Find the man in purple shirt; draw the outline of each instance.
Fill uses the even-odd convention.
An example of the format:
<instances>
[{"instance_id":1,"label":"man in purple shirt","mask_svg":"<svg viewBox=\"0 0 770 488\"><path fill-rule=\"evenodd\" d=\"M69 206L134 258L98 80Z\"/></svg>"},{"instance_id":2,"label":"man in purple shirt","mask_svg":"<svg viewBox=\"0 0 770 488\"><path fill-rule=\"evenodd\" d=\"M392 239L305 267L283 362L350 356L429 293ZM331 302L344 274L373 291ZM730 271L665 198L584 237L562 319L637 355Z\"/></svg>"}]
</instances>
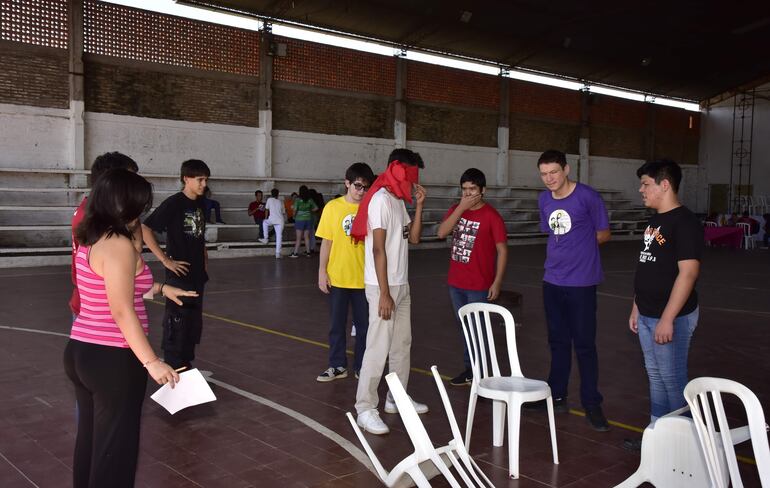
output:
<instances>
[{"instance_id":1,"label":"man in purple shirt","mask_svg":"<svg viewBox=\"0 0 770 488\"><path fill-rule=\"evenodd\" d=\"M577 359L581 378L580 396L589 423L596 431L607 431L609 427L601 408L602 396L598 390L598 358L595 341L596 327L597 286L602 280L602 270L598 246L610 239L608 215L600 195L592 187L569 180L569 166L564 153L554 150L543 152L538 161L540 176L547 189L539 195L541 230L549 233L543 283L543 297L551 356L551 367L548 382L551 387L555 411L568 412L567 396L573 346ZM545 401L529 405L535 408L545 408Z\"/></svg>"}]
</instances>

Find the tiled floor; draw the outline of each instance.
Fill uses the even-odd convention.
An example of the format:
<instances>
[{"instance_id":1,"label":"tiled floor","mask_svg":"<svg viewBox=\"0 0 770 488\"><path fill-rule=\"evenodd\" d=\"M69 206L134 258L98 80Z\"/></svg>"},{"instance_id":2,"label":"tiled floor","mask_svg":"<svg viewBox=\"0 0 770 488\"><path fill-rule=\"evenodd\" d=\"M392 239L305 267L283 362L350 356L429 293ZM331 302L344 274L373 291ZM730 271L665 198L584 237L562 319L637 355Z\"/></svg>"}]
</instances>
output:
<instances>
[{"instance_id":1,"label":"tiled floor","mask_svg":"<svg viewBox=\"0 0 770 488\"><path fill-rule=\"evenodd\" d=\"M205 305L207 313L197 366L214 372L216 401L171 416L149 399L145 402L137 487L377 487L376 477L338 443L309 426L318 423L360 449L344 413L353 410L356 383L353 377L322 385L314 380L326 365L327 303L316 287L317 259L254 258L212 261ZM520 480L507 480L507 449L491 447L490 408L484 401L478 406L471 452L497 486L595 488L614 486L636 469L639 456L622 450L622 438L637 435L626 427L644 427L647 417L647 382L637 341L627 328L636 243L611 243L602 250L606 277L599 296L599 324L600 382L606 415L615 423L610 433L595 433L579 414L576 373L571 385L573 413L557 415L557 434L561 465L552 465L545 414L524 411L521 435ZM74 394L60 364L66 337L7 328L12 327L67 334L70 320L66 303L70 289L68 268L0 269L0 421L0 484L3 488L70 487L72 455L76 425ZM690 376L727 376L743 383L757 393L766 410L770 411L768 320L770 316L770 253L766 251L740 252L708 248L700 282L701 318L691 349ZM454 322L445 284L447 250L412 251L411 276L413 311L412 365L409 392L433 410L422 418L435 441L448 440L449 431L432 378L424 373L435 363L444 375L453 376L461 365L461 338ZM545 379L548 369L548 353L540 293L543 245L512 247L505 287L524 293L524 308L512 310L522 327L517 330L522 369L528 376ZM409 453L409 444L398 415L382 415L393 431L385 437L367 436L386 468ZM450 396L462 428L468 399L468 388L451 388ZM153 344L157 345L162 305L150 304ZM742 464L746 486L759 486L753 466ZM266 399L297 413L293 417L257 400ZM435 479L435 486L447 486L442 479ZM243 391L252 398L232 391L232 386ZM744 448L740 453L751 458L751 450Z\"/></svg>"}]
</instances>

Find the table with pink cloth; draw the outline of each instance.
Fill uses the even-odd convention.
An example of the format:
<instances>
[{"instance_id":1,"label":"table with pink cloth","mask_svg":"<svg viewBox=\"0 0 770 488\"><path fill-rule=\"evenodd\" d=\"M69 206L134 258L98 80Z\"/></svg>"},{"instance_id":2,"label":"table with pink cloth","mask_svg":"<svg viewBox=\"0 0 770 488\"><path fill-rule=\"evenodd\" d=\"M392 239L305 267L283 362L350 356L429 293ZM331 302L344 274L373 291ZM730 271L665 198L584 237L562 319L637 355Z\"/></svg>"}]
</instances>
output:
<instances>
[{"instance_id":1,"label":"table with pink cloth","mask_svg":"<svg viewBox=\"0 0 770 488\"><path fill-rule=\"evenodd\" d=\"M719 246L723 245L735 249L740 249L743 238L743 232L741 228L735 227L704 227L704 238L706 242Z\"/></svg>"}]
</instances>

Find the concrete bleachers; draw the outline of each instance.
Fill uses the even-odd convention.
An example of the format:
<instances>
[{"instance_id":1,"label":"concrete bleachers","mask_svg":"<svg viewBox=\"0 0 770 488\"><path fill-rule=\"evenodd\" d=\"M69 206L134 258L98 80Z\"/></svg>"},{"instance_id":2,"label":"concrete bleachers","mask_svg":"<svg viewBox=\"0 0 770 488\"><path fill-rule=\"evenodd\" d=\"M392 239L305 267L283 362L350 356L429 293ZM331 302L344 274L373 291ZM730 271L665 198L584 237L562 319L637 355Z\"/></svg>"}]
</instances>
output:
<instances>
[{"instance_id":1,"label":"concrete bleachers","mask_svg":"<svg viewBox=\"0 0 770 488\"><path fill-rule=\"evenodd\" d=\"M24 169L0 168L0 259L0 266L19 266L27 263L52 264L65 262L70 250L70 221L73 211L88 191L88 171L59 169ZM278 188L282 196L291 194L303 183L324 194L325 201L346 190L340 180L236 177L217 177L209 179L213 198L220 202L222 218L227 224L208 224L207 229L208 248L221 256L241 256L251 254L273 254L274 242L264 245L257 242L257 229L246 210L256 190L262 190L266 198L272 188ZM545 239L539 228L538 195L543 189L528 187L488 187L484 198L502 214L511 243ZM445 212L460 196L458 185L426 184L428 195L423 215L423 240L428 247L446 245L445 240L436 238L436 231ZM611 230L615 236L632 236L641 232L648 212L629 200L623 199L620 191L600 190L610 214ZM180 189L179 175L143 174L153 185L155 206ZM284 247L294 246L294 224L287 223L284 230Z\"/></svg>"}]
</instances>

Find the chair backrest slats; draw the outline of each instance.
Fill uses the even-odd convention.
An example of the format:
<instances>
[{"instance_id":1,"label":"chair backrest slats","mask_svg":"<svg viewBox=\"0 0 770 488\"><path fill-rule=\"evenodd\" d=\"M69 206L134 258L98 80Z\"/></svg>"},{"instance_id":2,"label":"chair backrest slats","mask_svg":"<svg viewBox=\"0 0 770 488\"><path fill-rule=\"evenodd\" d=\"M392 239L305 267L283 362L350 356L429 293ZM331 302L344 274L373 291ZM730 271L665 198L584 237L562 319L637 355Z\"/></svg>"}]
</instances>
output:
<instances>
[{"instance_id":1,"label":"chair backrest slats","mask_svg":"<svg viewBox=\"0 0 770 488\"><path fill-rule=\"evenodd\" d=\"M493 322L492 318L496 315L502 315L508 353L509 364L512 376L523 377L518 356L515 333L515 322L511 312L502 306L486 303L470 303L460 308L458 314L463 325L463 330L469 350L474 376L480 378L501 375L494 339L492 326Z\"/></svg>"}]
</instances>

